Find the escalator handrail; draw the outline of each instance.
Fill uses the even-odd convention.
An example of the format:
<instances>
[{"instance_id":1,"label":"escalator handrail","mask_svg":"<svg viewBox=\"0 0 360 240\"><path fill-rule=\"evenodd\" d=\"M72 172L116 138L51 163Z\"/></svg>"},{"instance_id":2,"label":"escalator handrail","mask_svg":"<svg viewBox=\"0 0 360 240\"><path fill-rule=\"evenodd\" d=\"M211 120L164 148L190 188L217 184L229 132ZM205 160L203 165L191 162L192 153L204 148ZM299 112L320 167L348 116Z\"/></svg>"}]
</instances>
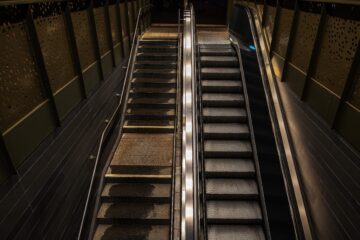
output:
<instances>
[{"instance_id":1,"label":"escalator handrail","mask_svg":"<svg viewBox=\"0 0 360 240\"><path fill-rule=\"evenodd\" d=\"M193 240L198 239L198 230L197 191L198 186L197 175L197 135L193 133L197 133L196 108L196 78L195 51L194 47L195 43L195 18L193 5L190 3L184 11L183 49L183 119L182 150L182 196L181 229L181 240Z\"/></svg>"},{"instance_id":2,"label":"escalator handrail","mask_svg":"<svg viewBox=\"0 0 360 240\"><path fill-rule=\"evenodd\" d=\"M134 59L135 47L137 44L138 34L141 35L141 29L139 29L140 25L139 23L142 17L148 13L150 5L148 5L139 9L136 24L134 30L132 43L128 61L127 68L122 89L121 93L119 97L119 101L116 107L106 125L101 135L100 141L97 149L97 153L92 173L90 182L87 193L87 197L84 206L80 225L77 237L77 240L80 240L82 237L85 223L88 212L90 201L92 195L95 179L96 174L98 169L99 161L100 160L102 151L104 147L104 143L109 134L110 131L114 126L117 121L116 120L120 112L124 113L125 107L126 105L124 101L126 100L126 87L130 79L131 74L130 69L132 69ZM122 126L122 123L119 125Z\"/></svg>"}]
</instances>

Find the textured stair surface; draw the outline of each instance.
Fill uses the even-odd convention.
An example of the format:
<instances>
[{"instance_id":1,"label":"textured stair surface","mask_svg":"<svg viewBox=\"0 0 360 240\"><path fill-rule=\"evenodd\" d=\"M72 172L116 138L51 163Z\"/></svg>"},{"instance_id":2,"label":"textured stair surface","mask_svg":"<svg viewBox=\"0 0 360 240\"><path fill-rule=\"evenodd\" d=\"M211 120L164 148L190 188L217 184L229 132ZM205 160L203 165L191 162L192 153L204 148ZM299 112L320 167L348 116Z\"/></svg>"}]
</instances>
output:
<instances>
[{"instance_id":1,"label":"textured stair surface","mask_svg":"<svg viewBox=\"0 0 360 240\"><path fill-rule=\"evenodd\" d=\"M206 212L202 214L206 217L208 240L265 240L262 213L260 203L260 198L257 180L247 113L245 104L238 58L231 45L222 44L218 45L200 45L200 72L201 90L203 145L205 166L204 171L205 180L203 184L204 188Z\"/></svg>"},{"instance_id":2,"label":"textured stair surface","mask_svg":"<svg viewBox=\"0 0 360 240\"><path fill-rule=\"evenodd\" d=\"M127 101L123 131L124 132L105 176L105 180L100 199L101 203L96 217L97 227L92 239L100 240L128 240L132 239L163 240L169 239L171 221L172 181L173 141L176 118L177 68L178 40L168 39L142 39L139 43Z\"/></svg>"}]
</instances>

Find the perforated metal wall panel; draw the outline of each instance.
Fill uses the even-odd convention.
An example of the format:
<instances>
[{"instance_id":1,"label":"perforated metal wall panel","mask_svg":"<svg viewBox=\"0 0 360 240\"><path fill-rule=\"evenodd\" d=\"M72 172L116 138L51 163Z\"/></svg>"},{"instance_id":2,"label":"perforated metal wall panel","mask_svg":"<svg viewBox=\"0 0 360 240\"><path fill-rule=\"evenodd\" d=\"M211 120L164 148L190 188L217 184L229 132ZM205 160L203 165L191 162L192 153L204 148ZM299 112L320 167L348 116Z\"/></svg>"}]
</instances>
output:
<instances>
[{"instance_id":1,"label":"perforated metal wall panel","mask_svg":"<svg viewBox=\"0 0 360 240\"><path fill-rule=\"evenodd\" d=\"M113 44L115 45L120 42L120 31L119 33L120 27L119 29L116 13L117 15L116 11L118 11L117 7L114 3L113 5L109 5L109 15L111 28L112 38Z\"/></svg>"},{"instance_id":2,"label":"perforated metal wall panel","mask_svg":"<svg viewBox=\"0 0 360 240\"><path fill-rule=\"evenodd\" d=\"M293 64L298 68L304 72L307 72L313 47L317 32L318 27L320 20L320 15L318 14L300 11L298 17L298 23L295 27L294 36L294 40L291 53L289 58L289 62Z\"/></svg>"},{"instance_id":3,"label":"perforated metal wall panel","mask_svg":"<svg viewBox=\"0 0 360 240\"><path fill-rule=\"evenodd\" d=\"M360 73L358 73L355 81L355 85L353 90L351 94L349 102L352 104L360 111ZM359 70L358 72L360 72Z\"/></svg>"},{"instance_id":4,"label":"perforated metal wall panel","mask_svg":"<svg viewBox=\"0 0 360 240\"><path fill-rule=\"evenodd\" d=\"M276 7L271 6L267 6L267 11L265 19L265 27L268 38L271 43L272 40L272 34L274 27L275 18L276 14Z\"/></svg>"},{"instance_id":5,"label":"perforated metal wall panel","mask_svg":"<svg viewBox=\"0 0 360 240\"><path fill-rule=\"evenodd\" d=\"M110 50L110 46L109 46L107 34L106 29L105 15L105 11L104 7L96 7L98 8L94 8L94 15L96 27L97 34L100 52L101 55L103 55Z\"/></svg>"},{"instance_id":6,"label":"perforated metal wall panel","mask_svg":"<svg viewBox=\"0 0 360 240\"><path fill-rule=\"evenodd\" d=\"M351 66L360 38L360 22L352 20L347 20L337 17L328 16L324 28L319 55L317 59L316 69L313 77L317 81L336 94L339 95L341 94Z\"/></svg>"},{"instance_id":7,"label":"perforated metal wall panel","mask_svg":"<svg viewBox=\"0 0 360 240\"><path fill-rule=\"evenodd\" d=\"M31 52L27 35L24 22L17 19L25 17L25 12L18 7L8 6L5 10L10 16L7 22L1 22L0 29L0 104L0 133L3 133L45 100L42 90L40 78ZM14 20L14 22L9 21Z\"/></svg>"},{"instance_id":8,"label":"perforated metal wall panel","mask_svg":"<svg viewBox=\"0 0 360 240\"><path fill-rule=\"evenodd\" d=\"M95 48L94 44L91 38L91 31L89 19L88 10L87 9L79 11L73 12L70 14L72 19L76 42L82 70L86 69L90 65L96 61Z\"/></svg>"},{"instance_id":9,"label":"perforated metal wall panel","mask_svg":"<svg viewBox=\"0 0 360 240\"><path fill-rule=\"evenodd\" d=\"M276 40L275 46L275 50L280 56L285 57L286 52L288 44L291 27L294 14L294 10L287 9L283 7L280 11L279 17L278 28L277 33L275 38Z\"/></svg>"},{"instance_id":10,"label":"perforated metal wall panel","mask_svg":"<svg viewBox=\"0 0 360 240\"><path fill-rule=\"evenodd\" d=\"M40 14L46 16L39 16L34 19L36 30L38 37L47 72L52 90L54 93L66 85L71 80L76 76L74 66L69 44L67 33L65 26L65 21L60 5L56 5L52 3L43 3L36 6L35 9L40 12ZM51 10L51 15L46 14ZM54 9L59 8L58 11Z\"/></svg>"}]
</instances>

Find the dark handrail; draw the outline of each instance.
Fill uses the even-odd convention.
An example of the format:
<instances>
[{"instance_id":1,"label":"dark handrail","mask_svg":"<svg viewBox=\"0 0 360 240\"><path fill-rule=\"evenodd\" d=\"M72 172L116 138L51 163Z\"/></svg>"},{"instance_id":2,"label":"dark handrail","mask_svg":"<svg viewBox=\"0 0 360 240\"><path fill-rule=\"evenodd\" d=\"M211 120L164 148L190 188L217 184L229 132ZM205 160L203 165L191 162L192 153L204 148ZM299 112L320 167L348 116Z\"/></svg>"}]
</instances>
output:
<instances>
[{"instance_id":1,"label":"dark handrail","mask_svg":"<svg viewBox=\"0 0 360 240\"><path fill-rule=\"evenodd\" d=\"M88 191L81 222L77 238L77 240L80 240L82 236L85 222L88 211L90 200L92 194L95 178L101 155L104 145L105 140L109 133L108 130L112 128L115 122L116 117L120 112L124 112L126 104L125 103L126 98L126 94L125 90L130 78L130 70L128 70L132 68L134 58L135 44L138 36L139 24L141 18L144 10L148 10L150 6L146 6L145 8L140 8L138 13L137 20L134 31L132 44L126 71L124 82L120 96L118 104L110 118L107 122L106 126L101 135L100 142L98 148L95 162ZM122 123L119 125L122 126Z\"/></svg>"}]
</instances>

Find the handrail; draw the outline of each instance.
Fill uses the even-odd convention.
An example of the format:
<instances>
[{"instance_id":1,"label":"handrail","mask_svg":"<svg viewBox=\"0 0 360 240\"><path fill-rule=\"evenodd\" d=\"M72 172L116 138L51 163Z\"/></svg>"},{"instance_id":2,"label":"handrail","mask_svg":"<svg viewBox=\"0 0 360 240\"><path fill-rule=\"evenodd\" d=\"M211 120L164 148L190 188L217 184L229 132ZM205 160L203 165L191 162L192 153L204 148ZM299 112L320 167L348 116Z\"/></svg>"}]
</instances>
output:
<instances>
[{"instance_id":1,"label":"handrail","mask_svg":"<svg viewBox=\"0 0 360 240\"><path fill-rule=\"evenodd\" d=\"M82 236L85 222L88 212L89 205L94 185L95 179L96 174L104 144L105 140L108 136L109 132L107 131L114 126L116 117L120 112L124 113L125 107L126 93L125 91L129 81L130 77L130 70L128 70L132 68L134 58L134 54L136 42L138 36L139 24L141 18L145 10L149 10L149 6L145 6L147 7L140 8L138 13L137 20L134 31L132 44L130 53L123 85L118 104L115 109L107 123L101 135L94 166L91 177L91 180L89 186L82 216L82 218L78 233L77 240L80 240ZM120 126L122 126L122 118Z\"/></svg>"},{"instance_id":2,"label":"handrail","mask_svg":"<svg viewBox=\"0 0 360 240\"><path fill-rule=\"evenodd\" d=\"M197 198L197 138L196 104L196 79L195 75L196 71L194 50L195 28L194 10L192 5L190 4L184 12L183 57L183 113L182 156L182 203L181 226L181 240L194 240L198 239Z\"/></svg>"},{"instance_id":3,"label":"handrail","mask_svg":"<svg viewBox=\"0 0 360 240\"><path fill-rule=\"evenodd\" d=\"M176 118L174 122L173 151L172 174L171 199L171 213L170 236L170 240L174 240L174 225L175 219L174 221L175 216L174 211L175 213L175 201L178 199L175 199L176 178L176 169L177 163L176 165L177 156L176 152L177 148L176 145L177 141L177 137L180 117L180 108L181 100L180 102L181 75L181 69L182 71L181 62L182 45L181 42L180 24L181 16L181 10L179 7L178 14L178 49L177 70L176 93L176 99L175 104L176 102L175 114Z\"/></svg>"}]
</instances>

